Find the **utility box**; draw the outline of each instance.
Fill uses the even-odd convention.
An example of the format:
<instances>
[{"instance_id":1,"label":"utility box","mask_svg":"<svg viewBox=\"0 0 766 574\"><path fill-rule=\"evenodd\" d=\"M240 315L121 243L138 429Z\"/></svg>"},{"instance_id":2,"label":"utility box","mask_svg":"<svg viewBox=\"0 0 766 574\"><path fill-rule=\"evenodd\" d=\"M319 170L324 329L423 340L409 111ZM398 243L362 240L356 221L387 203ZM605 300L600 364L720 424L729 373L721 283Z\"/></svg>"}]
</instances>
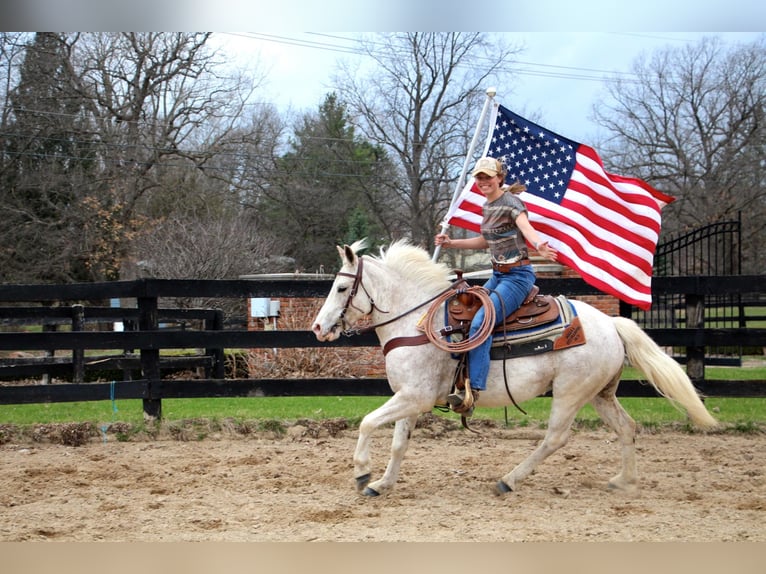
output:
<instances>
[{"instance_id":1,"label":"utility box","mask_svg":"<svg viewBox=\"0 0 766 574\"><path fill-rule=\"evenodd\" d=\"M270 306L271 300L267 298L250 298L250 318L269 318Z\"/></svg>"},{"instance_id":2,"label":"utility box","mask_svg":"<svg viewBox=\"0 0 766 574\"><path fill-rule=\"evenodd\" d=\"M250 298L249 305L248 330L276 330L277 319L280 314L280 301L267 298Z\"/></svg>"},{"instance_id":3,"label":"utility box","mask_svg":"<svg viewBox=\"0 0 766 574\"><path fill-rule=\"evenodd\" d=\"M268 298L250 298L250 317L255 318L265 318L278 317L280 310L280 300L272 300Z\"/></svg>"}]
</instances>

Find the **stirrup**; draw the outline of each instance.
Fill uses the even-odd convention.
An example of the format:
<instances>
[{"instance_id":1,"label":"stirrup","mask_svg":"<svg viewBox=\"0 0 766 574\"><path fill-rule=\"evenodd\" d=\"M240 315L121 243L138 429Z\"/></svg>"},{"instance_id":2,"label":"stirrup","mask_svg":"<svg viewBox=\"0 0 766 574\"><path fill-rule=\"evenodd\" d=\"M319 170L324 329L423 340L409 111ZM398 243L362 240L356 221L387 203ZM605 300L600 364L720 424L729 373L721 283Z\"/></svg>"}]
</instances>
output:
<instances>
[{"instance_id":1,"label":"stirrup","mask_svg":"<svg viewBox=\"0 0 766 574\"><path fill-rule=\"evenodd\" d=\"M475 403L479 395L479 390L471 388L468 384L466 388L456 393L448 395L447 399L447 403L452 411L465 416L470 417L473 412Z\"/></svg>"}]
</instances>

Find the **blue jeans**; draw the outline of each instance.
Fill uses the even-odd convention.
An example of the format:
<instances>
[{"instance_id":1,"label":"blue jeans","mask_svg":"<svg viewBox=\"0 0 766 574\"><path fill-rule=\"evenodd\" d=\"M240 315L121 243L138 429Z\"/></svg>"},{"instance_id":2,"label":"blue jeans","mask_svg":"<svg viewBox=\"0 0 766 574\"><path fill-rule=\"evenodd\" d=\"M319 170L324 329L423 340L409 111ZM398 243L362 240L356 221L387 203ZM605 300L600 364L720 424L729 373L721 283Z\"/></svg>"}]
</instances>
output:
<instances>
[{"instance_id":1,"label":"blue jeans","mask_svg":"<svg viewBox=\"0 0 766 574\"><path fill-rule=\"evenodd\" d=\"M517 309L522 303L534 284L536 278L532 265L524 265L513 269L507 273L492 272L493 274L483 286L490 291L490 297L495 309L496 316L495 325L500 324L508 314ZM482 390L486 389L486 384L490 363L490 350L492 343L492 335L479 346L468 352L468 368L471 388ZM482 306L473 318L469 332L469 337L473 337L480 327L484 319L485 312Z\"/></svg>"}]
</instances>

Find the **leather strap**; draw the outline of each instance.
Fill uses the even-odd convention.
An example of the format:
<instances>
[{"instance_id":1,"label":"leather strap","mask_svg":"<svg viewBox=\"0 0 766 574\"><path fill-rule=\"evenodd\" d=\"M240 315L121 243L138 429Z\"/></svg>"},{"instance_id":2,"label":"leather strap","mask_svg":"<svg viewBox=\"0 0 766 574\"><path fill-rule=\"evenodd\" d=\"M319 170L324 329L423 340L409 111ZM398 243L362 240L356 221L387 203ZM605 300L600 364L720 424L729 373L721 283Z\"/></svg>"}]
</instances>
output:
<instances>
[{"instance_id":1,"label":"leather strap","mask_svg":"<svg viewBox=\"0 0 766 574\"><path fill-rule=\"evenodd\" d=\"M528 265L532 263L528 258L524 258L514 262L510 263L501 264L495 263L492 264L493 270L503 273L507 273L509 271L513 268L518 267L524 265Z\"/></svg>"},{"instance_id":2,"label":"leather strap","mask_svg":"<svg viewBox=\"0 0 766 574\"><path fill-rule=\"evenodd\" d=\"M383 348L383 352L384 356L394 349L404 346L417 346L429 343L429 340L426 334L422 334L414 336L394 338L386 342Z\"/></svg>"}]
</instances>

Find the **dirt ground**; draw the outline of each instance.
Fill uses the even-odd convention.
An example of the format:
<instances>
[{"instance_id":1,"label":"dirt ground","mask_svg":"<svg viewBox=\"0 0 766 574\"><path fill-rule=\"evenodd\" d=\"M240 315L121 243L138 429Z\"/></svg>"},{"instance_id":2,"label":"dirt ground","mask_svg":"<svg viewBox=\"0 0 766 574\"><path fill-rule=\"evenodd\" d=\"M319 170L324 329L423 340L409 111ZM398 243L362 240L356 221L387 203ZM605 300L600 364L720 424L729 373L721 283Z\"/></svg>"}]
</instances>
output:
<instances>
[{"instance_id":1,"label":"dirt ground","mask_svg":"<svg viewBox=\"0 0 766 574\"><path fill-rule=\"evenodd\" d=\"M415 432L395 490L378 498L360 497L354 489L352 461L356 429L291 425L284 434L263 431L244 434L221 430L200 440L178 433L121 442L112 434L90 437L77 447L41 439L11 440L0 446L0 541L401 541L424 542L467 541L570 541L766 541L766 441L764 435L729 432L705 435L669 430L641 433L637 440L641 489L634 496L606 490L606 483L619 467L619 448L608 430L576 430L567 446L547 460L517 491L499 499L491 492L496 480L531 452L544 432L536 429L481 428L481 436L434 423L420 426ZM381 474L387 460L391 429L380 429L373 443L373 480Z\"/></svg>"}]
</instances>

